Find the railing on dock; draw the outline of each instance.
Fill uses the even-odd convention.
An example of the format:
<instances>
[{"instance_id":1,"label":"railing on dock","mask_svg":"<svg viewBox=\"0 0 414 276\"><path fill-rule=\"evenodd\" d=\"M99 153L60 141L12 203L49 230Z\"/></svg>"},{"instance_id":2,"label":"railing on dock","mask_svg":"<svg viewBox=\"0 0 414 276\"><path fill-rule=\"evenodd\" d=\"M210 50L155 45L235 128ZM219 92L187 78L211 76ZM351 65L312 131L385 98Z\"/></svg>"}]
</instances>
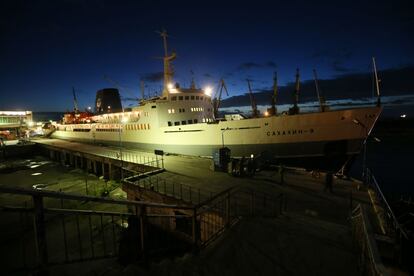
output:
<instances>
[{"instance_id":1,"label":"railing on dock","mask_svg":"<svg viewBox=\"0 0 414 276\"><path fill-rule=\"evenodd\" d=\"M2 228L2 239L9 237L1 246L5 246L8 242L6 261L2 269L8 273L26 270L42 272L54 265L59 264L85 261L93 259L132 255L137 259L143 260L164 250L174 248L182 250L194 247L193 243L196 239L193 232L181 229L176 225L179 220L191 223L197 222L191 218L193 207L114 199L72 194L50 191L0 187L2 202L0 208L2 220L8 224ZM4 194L12 195L14 205L18 199L24 206L10 206L3 204L8 201ZM104 206L112 211L101 210ZM20 241L20 245L16 246L16 241ZM135 233L130 233L131 226ZM161 234L168 231L168 235ZM80 207L85 209L76 209Z\"/></svg>"},{"instance_id":2,"label":"railing on dock","mask_svg":"<svg viewBox=\"0 0 414 276\"><path fill-rule=\"evenodd\" d=\"M172 252L181 254L193 250L197 251L209 244L241 217L252 216L262 216L269 217L278 216L286 210L286 199L282 194L272 196L245 189L231 188L197 204L185 205L166 204L105 198L83 195L79 195L50 191L4 187L0 187L0 212L2 216L2 222L7 224L2 229L2 239L8 238L0 247L7 248L8 253L2 270L11 273L27 270L40 272L48 271L53 265L85 261L93 259L116 257L125 262L139 260L144 261L152 257L164 257ZM21 206L15 206L19 201ZM16 240L21 244L16 246Z\"/></svg>"},{"instance_id":3,"label":"railing on dock","mask_svg":"<svg viewBox=\"0 0 414 276\"><path fill-rule=\"evenodd\" d=\"M360 270L360 275L389 275L388 271L386 270L381 258L374 236L373 230L368 218L367 212L363 206L359 204L352 212L351 218L353 238L360 253L358 257L358 263Z\"/></svg>"},{"instance_id":4,"label":"railing on dock","mask_svg":"<svg viewBox=\"0 0 414 276\"><path fill-rule=\"evenodd\" d=\"M386 224L384 229L386 233L383 234L395 234L404 238L408 240L408 236L404 229L401 226L392 209L389 204L380 187L376 179L371 170L367 168L365 175L365 182L375 193L376 199L383 209L384 213L384 219Z\"/></svg>"},{"instance_id":5,"label":"railing on dock","mask_svg":"<svg viewBox=\"0 0 414 276\"><path fill-rule=\"evenodd\" d=\"M382 219L380 223L383 233L392 239L393 244L394 248L393 261L397 263L399 266L406 267L412 267L412 263L409 256L413 255L413 247L412 232L411 236L400 222L405 218L401 217L397 217L391 207L381 189L371 169L367 168L365 174L365 183L370 190L371 188L375 197L375 202L380 208L380 215Z\"/></svg>"}]
</instances>

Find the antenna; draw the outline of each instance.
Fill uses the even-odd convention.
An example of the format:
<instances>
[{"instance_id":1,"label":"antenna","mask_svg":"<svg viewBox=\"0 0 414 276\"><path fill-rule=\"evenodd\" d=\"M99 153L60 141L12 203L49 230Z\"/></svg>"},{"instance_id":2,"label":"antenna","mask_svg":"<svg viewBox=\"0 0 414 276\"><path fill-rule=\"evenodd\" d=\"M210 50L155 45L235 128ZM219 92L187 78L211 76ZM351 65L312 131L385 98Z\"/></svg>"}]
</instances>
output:
<instances>
[{"instance_id":1,"label":"antenna","mask_svg":"<svg viewBox=\"0 0 414 276\"><path fill-rule=\"evenodd\" d=\"M375 79L376 88L377 96L377 106L380 106L381 105L380 92L379 85L379 81L377 71L375 59L375 57L372 57L373 67Z\"/></svg>"},{"instance_id":2,"label":"antenna","mask_svg":"<svg viewBox=\"0 0 414 276\"><path fill-rule=\"evenodd\" d=\"M190 88L192 89L196 89L194 78L194 72L191 68L190 72L191 74L191 81Z\"/></svg>"},{"instance_id":3,"label":"antenna","mask_svg":"<svg viewBox=\"0 0 414 276\"><path fill-rule=\"evenodd\" d=\"M167 57L168 55L167 39L168 35L166 30L164 29L161 31L157 31L163 39L164 51L164 57Z\"/></svg>"}]
</instances>

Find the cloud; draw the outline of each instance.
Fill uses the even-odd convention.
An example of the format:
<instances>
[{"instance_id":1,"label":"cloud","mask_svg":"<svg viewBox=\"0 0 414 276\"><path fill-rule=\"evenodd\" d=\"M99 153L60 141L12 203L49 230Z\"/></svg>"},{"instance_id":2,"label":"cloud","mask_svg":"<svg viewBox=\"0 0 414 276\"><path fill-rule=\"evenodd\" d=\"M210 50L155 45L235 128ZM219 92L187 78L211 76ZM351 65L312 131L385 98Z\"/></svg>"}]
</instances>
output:
<instances>
[{"instance_id":1,"label":"cloud","mask_svg":"<svg viewBox=\"0 0 414 276\"><path fill-rule=\"evenodd\" d=\"M372 101L376 99L371 97L373 89L372 82L372 72L358 73L350 73L345 72L332 79L319 79L319 87L321 92L327 100L331 100L346 99L355 101L369 97ZM414 92L414 85L411 78L414 74L414 66L401 68L393 68L379 71L378 74L381 80L380 87L382 96L398 96L400 100L402 95L412 95ZM316 99L315 85L313 80L305 80L301 82L300 98L300 102L315 101ZM260 82L252 83L252 88L255 94L257 104L269 104L271 99L272 89L265 87L261 88ZM294 90L294 83L288 83L287 85L279 86L278 104L292 103L292 93ZM250 105L250 100L248 95L241 95L228 98L222 102L222 107ZM402 104L402 101L395 101L393 104ZM404 98L404 101L409 102L411 98ZM344 70L348 68L338 68ZM341 64L336 65L341 66Z\"/></svg>"},{"instance_id":2,"label":"cloud","mask_svg":"<svg viewBox=\"0 0 414 276\"><path fill-rule=\"evenodd\" d=\"M206 73L202 75L205 77L208 78L213 78L213 77L210 73Z\"/></svg>"},{"instance_id":3,"label":"cloud","mask_svg":"<svg viewBox=\"0 0 414 276\"><path fill-rule=\"evenodd\" d=\"M277 67L275 62L271 61L270 61L263 63L250 62L252 61L248 62L245 62L241 64L237 67L237 70L247 70L254 69L271 68L275 68Z\"/></svg>"},{"instance_id":4,"label":"cloud","mask_svg":"<svg viewBox=\"0 0 414 276\"><path fill-rule=\"evenodd\" d=\"M344 67L343 61L339 60L336 60L332 62L331 66L334 71L340 73L347 73L351 71L352 71L352 69L345 66Z\"/></svg>"},{"instance_id":5,"label":"cloud","mask_svg":"<svg viewBox=\"0 0 414 276\"><path fill-rule=\"evenodd\" d=\"M155 72L151 73L148 73L142 76L141 79L141 80L149 82L158 82L163 80L164 73L162 72Z\"/></svg>"},{"instance_id":6,"label":"cloud","mask_svg":"<svg viewBox=\"0 0 414 276\"><path fill-rule=\"evenodd\" d=\"M353 52L351 50L343 48L344 49L332 50L326 50L328 49L321 50L317 50L312 53L311 58L318 59L328 59L333 60L331 59L337 60L341 60L341 61L349 59L353 56Z\"/></svg>"}]
</instances>

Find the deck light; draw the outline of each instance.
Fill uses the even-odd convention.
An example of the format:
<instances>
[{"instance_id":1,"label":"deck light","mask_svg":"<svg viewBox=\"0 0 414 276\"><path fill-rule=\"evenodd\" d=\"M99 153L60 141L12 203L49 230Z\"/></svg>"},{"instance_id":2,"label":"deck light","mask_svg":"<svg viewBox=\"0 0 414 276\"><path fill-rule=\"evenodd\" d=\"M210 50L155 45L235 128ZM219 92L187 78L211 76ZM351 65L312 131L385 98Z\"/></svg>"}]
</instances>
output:
<instances>
[{"instance_id":1,"label":"deck light","mask_svg":"<svg viewBox=\"0 0 414 276\"><path fill-rule=\"evenodd\" d=\"M209 96L213 95L212 94L212 88L209 86L208 86L203 90L205 90L205 94Z\"/></svg>"},{"instance_id":2,"label":"deck light","mask_svg":"<svg viewBox=\"0 0 414 276\"><path fill-rule=\"evenodd\" d=\"M121 122L125 124L126 123L128 122L128 117L122 117Z\"/></svg>"}]
</instances>

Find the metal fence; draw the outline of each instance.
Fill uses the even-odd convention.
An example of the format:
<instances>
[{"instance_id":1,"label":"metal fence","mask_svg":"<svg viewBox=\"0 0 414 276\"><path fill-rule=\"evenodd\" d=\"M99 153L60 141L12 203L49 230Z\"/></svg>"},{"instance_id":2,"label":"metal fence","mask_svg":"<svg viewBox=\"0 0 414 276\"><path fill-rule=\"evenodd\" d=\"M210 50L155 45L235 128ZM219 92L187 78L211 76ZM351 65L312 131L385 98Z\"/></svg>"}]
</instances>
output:
<instances>
[{"instance_id":1,"label":"metal fence","mask_svg":"<svg viewBox=\"0 0 414 276\"><path fill-rule=\"evenodd\" d=\"M368 218L367 213L364 207L359 204L352 212L351 220L352 226L352 232L355 243L359 253L358 260L358 265L360 269L361 275L389 275L388 271L385 268L378 250L377 244L375 240L371 225Z\"/></svg>"},{"instance_id":2,"label":"metal fence","mask_svg":"<svg viewBox=\"0 0 414 276\"><path fill-rule=\"evenodd\" d=\"M186 205L188 206L113 199L71 194L51 191L0 187L0 193L25 198L23 206L7 206L2 203L0 207L3 222L12 225L8 232L3 229L2 234L4 254L1 259L5 261L2 270L12 274L18 271L35 271L41 273L56 264L85 261L99 258L118 257L121 262L141 261L145 262L149 258L164 258L170 254L175 255L190 251L196 251L207 246L229 227L243 217L250 216L274 217L279 215L286 210L286 200L283 194L272 196L246 189L230 188L197 204ZM180 197L184 197L185 192L180 192Z\"/></svg>"},{"instance_id":3,"label":"metal fence","mask_svg":"<svg viewBox=\"0 0 414 276\"><path fill-rule=\"evenodd\" d=\"M380 206L381 210L380 217L381 215L382 220L380 224L384 233L391 238L395 249L394 252L394 261L399 265L405 267L411 267L413 266L409 256L414 252L412 238L406 228L400 222L408 218L401 216L397 218L381 189L372 171L367 167L365 175L365 182L368 187L374 192L376 203Z\"/></svg>"},{"instance_id":4,"label":"metal fence","mask_svg":"<svg viewBox=\"0 0 414 276\"><path fill-rule=\"evenodd\" d=\"M127 258L132 255L135 261L139 259L143 260L164 251L174 248L187 249L196 243L195 232L181 231L176 222L184 219L191 222L197 222L190 219L194 208L191 207L112 199L47 191L0 187L0 193L14 196L18 195L25 197L24 206L0 206L0 210L3 221L13 226L2 230L2 261L6 262L1 268L8 273L14 273L20 270L27 270L41 272L56 264L76 262L108 257L123 256ZM104 205L113 207L107 208L117 211L99 211ZM155 233L165 233L161 235L155 236ZM16 240L20 244L16 247ZM77 209L82 206L86 209Z\"/></svg>"},{"instance_id":5,"label":"metal fence","mask_svg":"<svg viewBox=\"0 0 414 276\"><path fill-rule=\"evenodd\" d=\"M175 199L194 204L200 204L203 200L209 199L213 197L213 192L202 191L201 189L193 187L190 185L183 184L170 179L164 178L157 175L150 175L140 174L123 180L123 181L147 190L151 190L160 194L171 197Z\"/></svg>"}]
</instances>

